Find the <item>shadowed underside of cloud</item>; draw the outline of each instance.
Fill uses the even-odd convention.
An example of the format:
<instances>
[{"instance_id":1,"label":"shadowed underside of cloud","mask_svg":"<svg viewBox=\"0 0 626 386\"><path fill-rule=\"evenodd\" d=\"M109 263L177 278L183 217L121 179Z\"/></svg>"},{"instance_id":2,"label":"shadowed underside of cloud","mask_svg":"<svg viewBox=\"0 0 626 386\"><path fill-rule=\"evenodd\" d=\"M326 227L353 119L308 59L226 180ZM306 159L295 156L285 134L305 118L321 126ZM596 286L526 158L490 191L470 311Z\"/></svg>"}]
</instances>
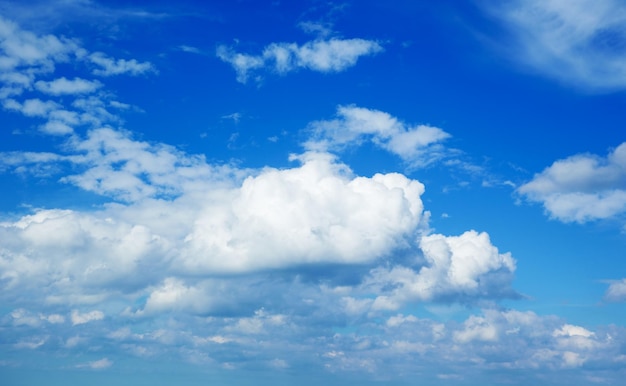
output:
<instances>
[{"instance_id":1,"label":"shadowed underside of cloud","mask_svg":"<svg viewBox=\"0 0 626 386\"><path fill-rule=\"evenodd\" d=\"M511 0L495 4L488 2L480 2L486 13L501 21L504 28L510 32L509 38L500 43L507 47L506 52L518 62L532 68L538 72L557 79L568 84L585 89L598 90L609 90L624 89L626 85L626 52L623 47L626 36L626 13L622 0L590 0L574 1L552 0Z\"/></svg>"},{"instance_id":2,"label":"shadowed underside of cloud","mask_svg":"<svg viewBox=\"0 0 626 386\"><path fill-rule=\"evenodd\" d=\"M382 46L374 41L359 39L344 39L332 38L328 40L317 40L308 42L302 45L294 43L273 43L267 46L260 55L250 55L235 52L232 48L222 45L218 46L216 51L217 57L223 61L232 65L237 74L237 82L246 83L251 73L261 70L269 70L279 74L283 74L300 69L307 69L319 72L339 72L355 65L360 57L375 54L383 50Z\"/></svg>"}]
</instances>

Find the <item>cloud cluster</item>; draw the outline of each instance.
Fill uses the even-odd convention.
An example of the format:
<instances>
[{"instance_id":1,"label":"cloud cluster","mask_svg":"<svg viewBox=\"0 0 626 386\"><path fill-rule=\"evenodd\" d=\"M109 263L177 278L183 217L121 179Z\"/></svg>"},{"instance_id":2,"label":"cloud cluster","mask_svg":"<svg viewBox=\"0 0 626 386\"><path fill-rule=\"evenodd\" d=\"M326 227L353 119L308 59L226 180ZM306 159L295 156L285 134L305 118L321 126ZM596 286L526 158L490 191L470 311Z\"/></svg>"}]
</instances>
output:
<instances>
[{"instance_id":1,"label":"cloud cluster","mask_svg":"<svg viewBox=\"0 0 626 386\"><path fill-rule=\"evenodd\" d=\"M378 42L361 39L344 39L332 38L327 40L316 40L299 45L295 43L273 43L267 46L260 55L250 55L235 52L232 48L222 45L218 46L216 53L218 58L232 66L237 74L237 82L246 83L251 73L257 70L268 69L280 74L284 74L302 68L320 72L339 72L355 65L359 57L376 54L384 49Z\"/></svg>"},{"instance_id":2,"label":"cloud cluster","mask_svg":"<svg viewBox=\"0 0 626 386\"><path fill-rule=\"evenodd\" d=\"M453 236L435 233L428 226L429 214L422 198L426 189L422 183L397 172L359 177L333 153L366 139L415 166L427 165L447 155L441 144L450 135L438 128L424 125L410 126L384 112L352 106L339 106L336 119L312 122L303 154L293 155L291 167L250 169L209 163L203 156L188 154L170 145L137 140L130 132L102 125L117 118L107 110L126 106L106 97L104 82L81 75L70 78L53 76L56 63L84 64L93 76L154 73L153 65L85 51L76 41L22 31L14 24L1 18L0 99L4 108L46 122L40 127L45 133L64 135L58 152L14 151L0 154L0 171L49 178L101 196L104 205L87 208L34 208L28 213L4 215L0 224L0 300L6 312L0 315L0 336L5 345L19 354L20 365L36 365L38 353L62 356L69 367L98 370L114 367L124 356L168 361L179 360L229 370L269 368L277 372L318 366L329 371L376 372L382 376L419 375L423 367L436 368L441 379L455 379L457 369L470 363L477 372L507 369L532 369L536 371L591 366L624 369L626 333L620 328L592 329L528 312L488 308L459 320L440 321L418 318L413 312L419 303L483 305L518 296L511 286L517 263L509 253L501 253L485 232L469 231ZM254 71L269 67L282 74L302 67L324 72L340 71L355 64L358 58L383 49L372 41L329 39L303 44L270 44L261 56L247 56L220 47L217 53L234 66L242 83ZM519 192L537 201L566 189L597 188L596 173L623 181L624 144L604 160L587 156L588 173L565 181L571 158L537 176ZM623 282L611 283L606 300L623 300ZM40 97L23 95L38 92Z\"/></svg>"},{"instance_id":3,"label":"cloud cluster","mask_svg":"<svg viewBox=\"0 0 626 386\"><path fill-rule=\"evenodd\" d=\"M336 119L315 121L310 124L311 138L303 144L306 149L321 151L338 150L369 140L378 146L400 157L412 166L425 166L444 157L447 153L441 143L451 135L436 127L425 125L410 126L385 112L350 105L337 107Z\"/></svg>"},{"instance_id":4,"label":"cloud cluster","mask_svg":"<svg viewBox=\"0 0 626 386\"><path fill-rule=\"evenodd\" d=\"M496 6L483 2L485 11L501 21L503 25L511 34L513 41L506 42L511 55L518 61L546 75L578 87L599 90L623 89L626 85L626 67L624 63L626 57L621 43L624 39L626 32L623 26L626 21L626 13L620 0L585 0L572 2L557 0L535 0L529 1L515 0L500 3Z\"/></svg>"},{"instance_id":5,"label":"cloud cluster","mask_svg":"<svg viewBox=\"0 0 626 386\"><path fill-rule=\"evenodd\" d=\"M29 117L36 117L44 120L39 129L44 133L54 135L71 135L76 127L98 127L104 124L118 121L117 116L108 109L118 109L124 105L112 99L111 93L97 93L104 86L99 80L80 77L69 79L63 76L56 78L52 77L57 65L71 62L84 66L87 71L85 75L107 76L116 75L138 75L156 71L150 62L140 62L134 59L115 59L98 52L90 54L78 41L52 35L39 35L22 29L15 23L0 17L0 103L4 109L17 112ZM37 91L43 95L34 96ZM75 98L70 102L67 96Z\"/></svg>"},{"instance_id":6,"label":"cloud cluster","mask_svg":"<svg viewBox=\"0 0 626 386\"><path fill-rule=\"evenodd\" d=\"M622 143L605 157L588 154L579 154L555 162L549 167L535 175L533 179L517 189L518 193L532 201L542 203L547 213L553 218L566 222L576 222L581 223L618 216L626 212L626 143Z\"/></svg>"}]
</instances>

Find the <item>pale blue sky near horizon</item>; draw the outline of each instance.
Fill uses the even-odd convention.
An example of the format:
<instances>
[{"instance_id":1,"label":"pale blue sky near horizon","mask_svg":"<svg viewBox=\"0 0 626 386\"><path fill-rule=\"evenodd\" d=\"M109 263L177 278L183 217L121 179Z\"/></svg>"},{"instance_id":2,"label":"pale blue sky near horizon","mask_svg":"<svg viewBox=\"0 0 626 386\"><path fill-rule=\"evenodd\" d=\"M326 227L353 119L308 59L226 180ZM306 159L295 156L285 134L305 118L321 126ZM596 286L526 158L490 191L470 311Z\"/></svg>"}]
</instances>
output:
<instances>
[{"instance_id":1,"label":"pale blue sky near horizon","mask_svg":"<svg viewBox=\"0 0 626 386\"><path fill-rule=\"evenodd\" d=\"M615 385L626 375L626 114L626 4L621 0L473 1L194 1L0 1L0 341L0 377L11 385L112 384L329 384L444 385L513 384L562 385L578 382Z\"/></svg>"}]
</instances>

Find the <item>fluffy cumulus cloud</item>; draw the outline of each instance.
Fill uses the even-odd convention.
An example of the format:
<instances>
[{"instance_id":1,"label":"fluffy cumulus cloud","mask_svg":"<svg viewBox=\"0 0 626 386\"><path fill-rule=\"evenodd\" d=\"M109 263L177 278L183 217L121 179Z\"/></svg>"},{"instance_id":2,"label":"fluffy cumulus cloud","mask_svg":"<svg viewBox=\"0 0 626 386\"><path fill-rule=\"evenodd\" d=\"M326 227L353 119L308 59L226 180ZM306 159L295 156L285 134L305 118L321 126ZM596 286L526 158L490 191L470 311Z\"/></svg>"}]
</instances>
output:
<instances>
[{"instance_id":1,"label":"fluffy cumulus cloud","mask_svg":"<svg viewBox=\"0 0 626 386\"><path fill-rule=\"evenodd\" d=\"M461 301L466 301L471 299L511 297L517 296L511 288L511 283L515 269L515 262L509 253L500 254L497 248L492 245L487 234L469 231L459 236L446 236L438 234L427 235L420 237L420 246L425 262L419 269L402 266L373 269L364 286L378 295L372 305L372 309L395 310L410 302L423 301L430 301L434 299L443 299Z\"/></svg>"},{"instance_id":2,"label":"fluffy cumulus cloud","mask_svg":"<svg viewBox=\"0 0 626 386\"><path fill-rule=\"evenodd\" d=\"M90 72L102 76L145 73L153 68L138 61L113 59L104 54L89 54L74 41L24 32L17 26L0 18L0 79L4 82L0 97L4 108L42 122L42 133L60 135L56 152L16 151L0 153L0 171L59 182L101 197L99 206L31 208L25 213L4 214L0 222L0 341L17 357L15 366L37 366L42 357L64 358L64 367L108 371L129 358L188 362L215 369L238 370L266 368L276 372L316 368L337 372L375 372L382 377L417 376L425 369L438 369L438 379L456 379L458 368L471 363L476 372L527 368L539 373L560 369L594 367L624 369L626 332L616 327L602 329L569 324L561 319L499 308L498 300L519 296L511 286L517 263L509 253L500 251L485 232L469 231L453 236L433 232L428 223L429 213L424 204L425 185L400 173L357 175L333 153L365 139L419 167L446 156L441 144L450 134L431 126L410 126L384 112L351 106L340 106L336 119L310 123L303 154L292 155L289 167L248 169L228 164L212 165L204 156L191 154L166 144L137 140L129 131L100 124L117 120L109 108L125 108L123 103L107 99L104 80L54 76L54 65L66 61L87 66ZM519 190L537 201L565 190L595 194L622 188L625 144L603 159L586 155L556 163ZM360 56L377 52L381 46L364 40L330 40L297 45L270 45L261 57L232 56L245 71L269 65L281 73L304 67L319 71L339 71L353 64ZM422 319L413 311L421 303L487 307L453 320ZM623 282L614 282L605 296L610 302L623 300ZM567 181L568 162L590 165ZM41 95L22 98L24 91Z\"/></svg>"},{"instance_id":3,"label":"fluffy cumulus cloud","mask_svg":"<svg viewBox=\"0 0 626 386\"><path fill-rule=\"evenodd\" d=\"M51 175L63 173L60 181L102 195L110 203L90 210L42 209L1 222L0 276L2 302L15 307L1 323L22 328L9 342L18 350L59 350L68 354L78 349L119 347L128 355L149 356L179 355L181 359L236 369L261 363L278 370L316 363L323 367L350 371L358 365L381 366L396 355L425 353L435 340L447 335L442 325L433 325L431 336L384 338L385 329L356 343L350 336L333 337L329 328L381 317L421 301L469 303L473 299L508 297L515 264L510 255L498 252L485 233L469 232L456 237L429 233L427 212L421 199L425 189L422 183L398 173L358 176L329 152L311 151L292 157L293 167L249 170L211 165L202 157L190 155L164 144L136 141L129 132L104 128L68 138L59 153L12 152L1 155L3 169L23 173L48 167ZM193 328L194 334L161 324L170 317ZM107 368L109 362L76 360L76 367ZM388 322L388 326L413 323L416 318L411 315ZM468 338L458 338L454 344L475 342L467 332ZM206 322L196 324L194 316L202 316ZM233 363L232 353L243 356ZM133 332L122 328L133 324ZM272 343L261 343L272 335ZM385 340L394 343L385 349Z\"/></svg>"},{"instance_id":4,"label":"fluffy cumulus cloud","mask_svg":"<svg viewBox=\"0 0 626 386\"><path fill-rule=\"evenodd\" d=\"M518 61L527 65L542 73L578 87L597 89L623 89L626 85L626 67L624 63L626 57L621 43L625 37L626 31L623 27L626 19L622 0L585 0L579 1L545 0L534 0L530 1L514 0L500 3L496 6L487 2L482 2L485 11L501 21L504 27L510 31L513 41L506 42L511 55Z\"/></svg>"},{"instance_id":5,"label":"fluffy cumulus cloud","mask_svg":"<svg viewBox=\"0 0 626 386\"><path fill-rule=\"evenodd\" d=\"M353 177L344 165L334 163L329 154L307 153L299 158L303 164L300 168L284 170L265 169L260 175L244 180L241 187L225 202L219 202L215 205L209 204L204 215L196 221L195 228L186 240L192 251L185 259L185 265L212 270L247 270L253 267L279 267L292 264L329 262L360 263L372 261L407 243L420 224L423 216L423 206L420 196L424 190L423 185L398 174L377 174L371 178Z\"/></svg>"},{"instance_id":6,"label":"fluffy cumulus cloud","mask_svg":"<svg viewBox=\"0 0 626 386\"><path fill-rule=\"evenodd\" d=\"M251 55L239 53L229 47L222 45L217 48L216 56L233 67L237 74L237 82L246 83L251 73L255 70L268 69L277 73L284 74L302 68L320 72L339 72L355 65L359 58L363 56L375 54L383 50L382 46L378 42L361 39L344 39L332 38L327 40L317 40L308 42L302 45L294 43L273 43L267 46L260 55Z\"/></svg>"},{"instance_id":7,"label":"fluffy cumulus cloud","mask_svg":"<svg viewBox=\"0 0 626 386\"><path fill-rule=\"evenodd\" d=\"M351 105L337 107L337 118L312 122L309 126L311 133L311 138L304 143L305 148L315 150L340 150L351 145L358 144L365 140L369 140L378 146L400 157L413 166L425 166L445 156L446 152L441 142L450 137L448 133L436 127L425 125L417 125L411 126L385 112Z\"/></svg>"},{"instance_id":8,"label":"fluffy cumulus cloud","mask_svg":"<svg viewBox=\"0 0 626 386\"><path fill-rule=\"evenodd\" d=\"M534 176L532 180L518 188L517 192L531 201L542 203L547 213L552 217L561 221L582 223L599 219L605 219L621 215L626 211L626 143L622 143L605 157L588 154L579 154L555 162L549 167Z\"/></svg>"}]
</instances>

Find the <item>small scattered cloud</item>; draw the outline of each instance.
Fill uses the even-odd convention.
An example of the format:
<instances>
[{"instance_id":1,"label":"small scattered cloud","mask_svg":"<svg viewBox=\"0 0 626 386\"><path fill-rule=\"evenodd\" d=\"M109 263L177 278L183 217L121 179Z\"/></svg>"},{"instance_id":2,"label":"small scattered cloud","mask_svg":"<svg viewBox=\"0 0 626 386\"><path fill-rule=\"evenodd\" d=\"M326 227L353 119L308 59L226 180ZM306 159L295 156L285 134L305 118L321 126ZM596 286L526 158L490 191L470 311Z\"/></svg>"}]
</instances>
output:
<instances>
[{"instance_id":1,"label":"small scattered cloud","mask_svg":"<svg viewBox=\"0 0 626 386\"><path fill-rule=\"evenodd\" d=\"M238 112L237 112L229 114L225 115L224 115L220 118L225 119L231 120L236 124L238 124L240 121L242 117L242 114Z\"/></svg>"},{"instance_id":2,"label":"small scattered cloud","mask_svg":"<svg viewBox=\"0 0 626 386\"><path fill-rule=\"evenodd\" d=\"M57 65L69 63L85 66L98 76L127 75L138 75L157 71L150 62L140 62L135 59L114 59L100 52L90 53L80 45L78 41L52 35L39 35L33 32L21 29L18 24L0 17L0 103L4 109L43 120L39 127L41 133L59 136L69 136L78 127L100 127L108 123L120 122L120 118L108 111L109 107L122 110L130 106L114 100L110 92L96 92L106 86L99 80L76 77L69 79L63 76L50 79L50 75L55 73ZM33 92L41 93L39 97L32 97ZM28 92L29 98L20 98Z\"/></svg>"},{"instance_id":3,"label":"small scattered cloud","mask_svg":"<svg viewBox=\"0 0 626 386\"><path fill-rule=\"evenodd\" d=\"M85 324L90 322L104 319L104 313L100 311L96 310L81 314L78 310L72 310L71 317L72 325L78 325Z\"/></svg>"},{"instance_id":4,"label":"small scattered cloud","mask_svg":"<svg viewBox=\"0 0 626 386\"><path fill-rule=\"evenodd\" d=\"M216 51L217 57L229 64L235 69L237 75L236 80L241 83L246 83L251 73L261 69L268 69L279 74L285 74L300 69L308 69L314 71L326 73L339 72L355 65L360 57L382 52L383 48L378 42L361 39L344 39L332 38L328 40L317 40L308 42L302 45L294 43L273 43L265 47L261 55L250 55L235 52L231 47L220 45Z\"/></svg>"},{"instance_id":5,"label":"small scattered cloud","mask_svg":"<svg viewBox=\"0 0 626 386\"><path fill-rule=\"evenodd\" d=\"M75 367L79 368L88 368L94 370L102 370L111 367L113 364L113 362L107 358L102 358L102 359L94 361L89 362L84 364L80 364Z\"/></svg>"},{"instance_id":6,"label":"small scattered cloud","mask_svg":"<svg viewBox=\"0 0 626 386\"><path fill-rule=\"evenodd\" d=\"M532 180L522 185L517 189L518 193L532 202L540 202L549 216L564 222L572 222L583 223L596 220L612 218L626 213L626 143L622 143L605 157L589 154L580 154L556 161L550 166L534 176Z\"/></svg>"},{"instance_id":7,"label":"small scattered cloud","mask_svg":"<svg viewBox=\"0 0 626 386\"><path fill-rule=\"evenodd\" d=\"M608 302L626 302L626 279L619 280L610 282L609 287L606 291L604 296L604 300Z\"/></svg>"},{"instance_id":8,"label":"small scattered cloud","mask_svg":"<svg viewBox=\"0 0 626 386\"><path fill-rule=\"evenodd\" d=\"M101 67L93 70L93 74L105 77L115 75L127 74L135 76L156 71L155 67L149 62L140 62L134 59L127 60L125 59L117 59L111 58L99 51L88 56L88 60L99 67Z\"/></svg>"},{"instance_id":9,"label":"small scattered cloud","mask_svg":"<svg viewBox=\"0 0 626 386\"><path fill-rule=\"evenodd\" d=\"M303 32L315 35L319 38L325 38L333 34L333 28L332 24L328 23L308 21L305 21L298 23L298 26Z\"/></svg>"},{"instance_id":10,"label":"small scattered cloud","mask_svg":"<svg viewBox=\"0 0 626 386\"><path fill-rule=\"evenodd\" d=\"M349 105L337 107L337 118L312 122L308 127L312 137L304 143L305 149L319 151L338 150L359 144L365 140L369 140L378 146L398 156L414 167L423 167L445 157L447 153L441 143L452 136L437 127L425 125L410 126L387 113L376 110Z\"/></svg>"},{"instance_id":11,"label":"small scattered cloud","mask_svg":"<svg viewBox=\"0 0 626 386\"><path fill-rule=\"evenodd\" d=\"M203 51L195 47L186 45L182 45L178 46L178 48L180 51L189 53L198 54L203 54Z\"/></svg>"},{"instance_id":12,"label":"small scattered cloud","mask_svg":"<svg viewBox=\"0 0 626 386\"><path fill-rule=\"evenodd\" d=\"M63 77L50 81L37 81L35 84L35 88L46 94L56 95L77 94L85 94L93 92L102 86L102 83L96 80L92 81L79 78L74 78L73 80L69 80Z\"/></svg>"}]
</instances>

